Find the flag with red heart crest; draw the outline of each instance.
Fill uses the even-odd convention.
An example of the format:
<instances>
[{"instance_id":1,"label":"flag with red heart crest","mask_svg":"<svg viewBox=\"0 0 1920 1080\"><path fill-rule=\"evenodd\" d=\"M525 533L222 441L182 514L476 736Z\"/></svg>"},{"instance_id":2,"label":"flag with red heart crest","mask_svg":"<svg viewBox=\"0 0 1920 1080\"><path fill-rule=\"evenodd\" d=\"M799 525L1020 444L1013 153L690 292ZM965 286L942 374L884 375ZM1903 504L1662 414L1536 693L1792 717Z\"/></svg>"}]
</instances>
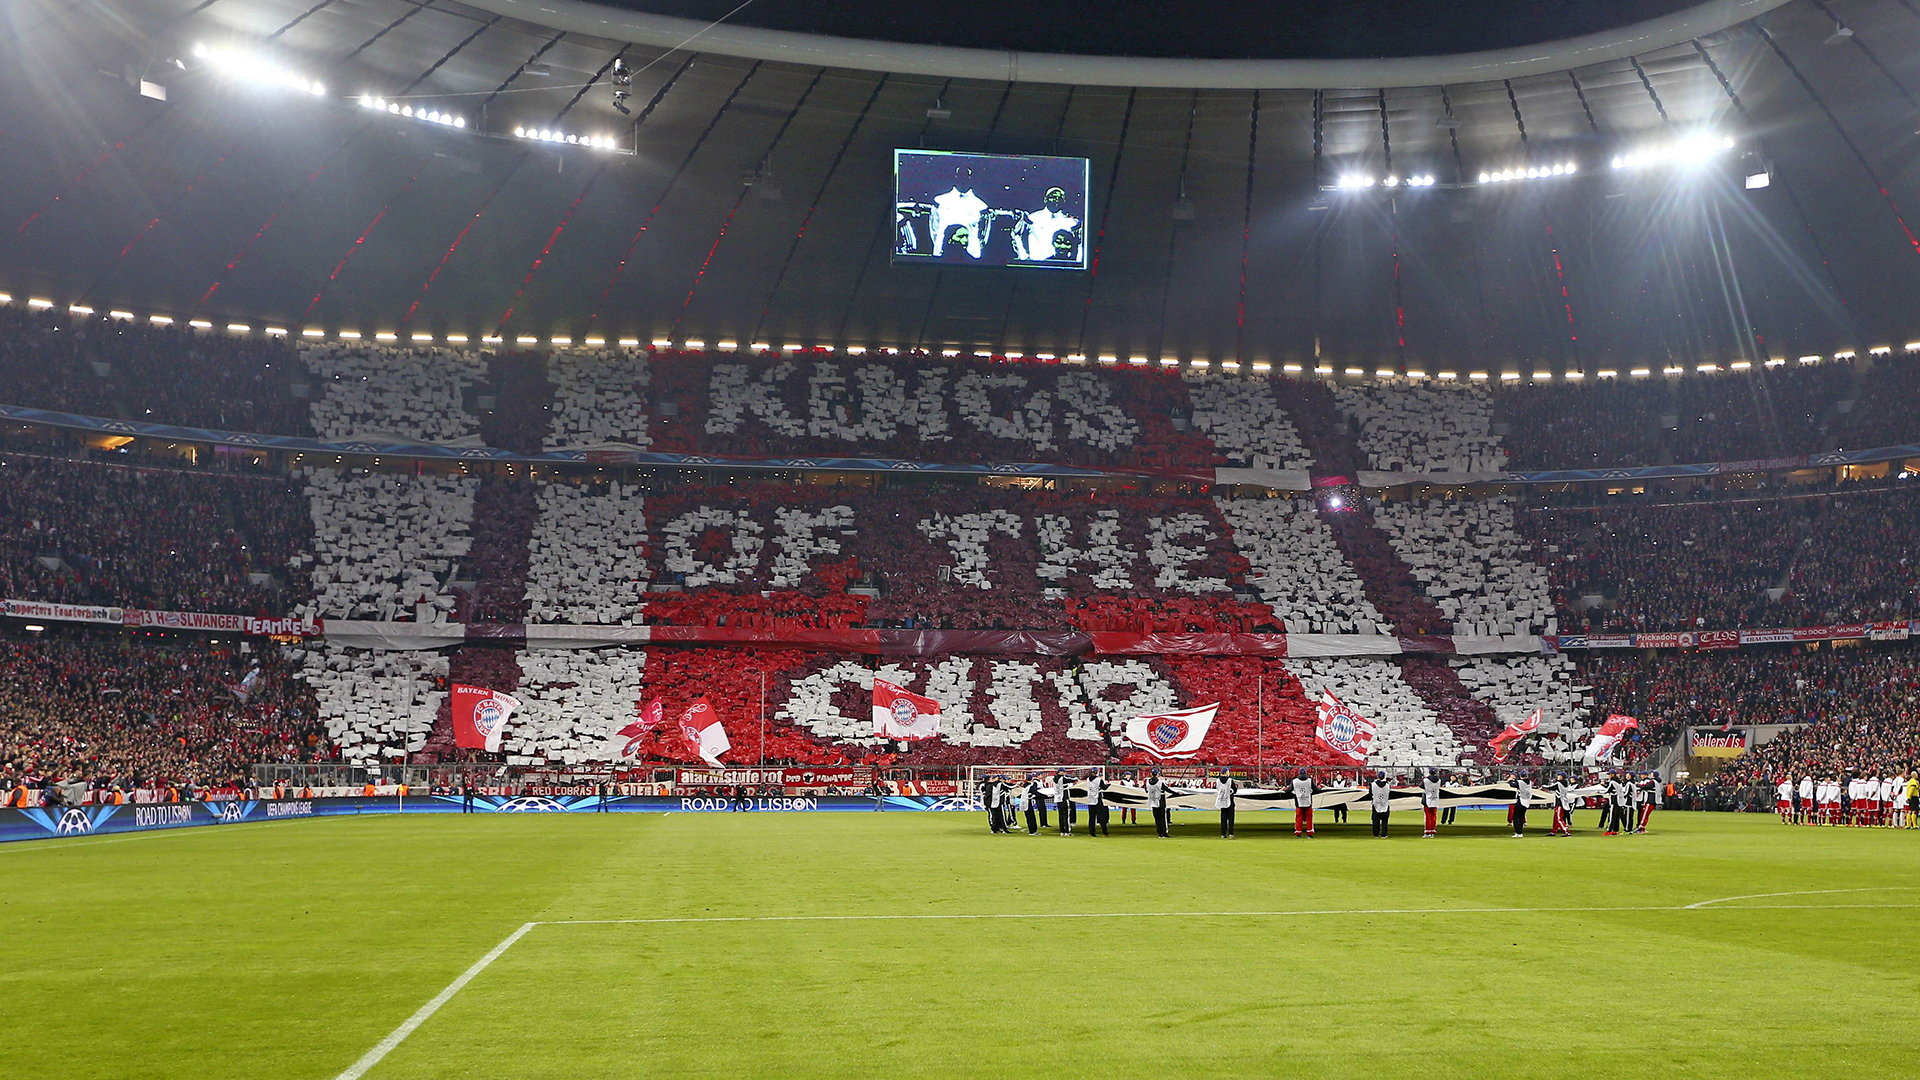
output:
<instances>
[{"instance_id":1,"label":"flag with red heart crest","mask_svg":"<svg viewBox=\"0 0 1920 1080\"><path fill-rule=\"evenodd\" d=\"M1129 720L1126 726L1126 737L1133 744L1158 757L1180 757L1192 755L1200 749L1219 707L1219 702L1181 711L1137 716Z\"/></svg>"}]
</instances>

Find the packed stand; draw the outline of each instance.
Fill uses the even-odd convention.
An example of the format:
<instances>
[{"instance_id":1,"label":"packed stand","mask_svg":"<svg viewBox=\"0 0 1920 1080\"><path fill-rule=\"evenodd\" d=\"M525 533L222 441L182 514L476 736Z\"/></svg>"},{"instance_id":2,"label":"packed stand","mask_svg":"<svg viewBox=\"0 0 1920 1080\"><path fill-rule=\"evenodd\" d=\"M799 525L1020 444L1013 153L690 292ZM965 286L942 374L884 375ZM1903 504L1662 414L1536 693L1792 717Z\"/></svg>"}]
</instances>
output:
<instances>
[{"instance_id":1,"label":"packed stand","mask_svg":"<svg viewBox=\"0 0 1920 1080\"><path fill-rule=\"evenodd\" d=\"M1767 590L1784 587L1782 579L1801 535L1795 521L1803 509L1795 502L1757 501L1591 509L1526 509L1516 514L1518 531L1535 545L1538 560L1548 567L1562 632L1636 632L1723 629L1766 624Z\"/></svg>"},{"instance_id":2,"label":"packed stand","mask_svg":"<svg viewBox=\"0 0 1920 1080\"><path fill-rule=\"evenodd\" d=\"M238 646L165 647L142 642L50 640L0 643L0 788L43 782L84 783L96 791L150 791L176 785L247 786L254 762L325 760L334 750L307 686L293 677L292 658L273 646L242 653Z\"/></svg>"},{"instance_id":3,"label":"packed stand","mask_svg":"<svg viewBox=\"0 0 1920 1080\"><path fill-rule=\"evenodd\" d=\"M6 597L133 608L278 616L306 592L306 558L313 535L303 497L287 480L103 465L17 455L0 455L0 590Z\"/></svg>"},{"instance_id":4,"label":"packed stand","mask_svg":"<svg viewBox=\"0 0 1920 1080\"><path fill-rule=\"evenodd\" d=\"M387 620L417 618L424 604L427 619L439 622L454 610L458 601L451 584L460 561L468 554L478 480L463 477L417 476L322 469L304 470L317 562L311 575L312 599L303 612L312 617Z\"/></svg>"},{"instance_id":5,"label":"packed stand","mask_svg":"<svg viewBox=\"0 0 1920 1080\"><path fill-rule=\"evenodd\" d=\"M644 604L651 574L645 500L635 484L616 481L602 484L545 483L537 492L537 514L530 534L526 583L526 617L529 622L632 625L637 621Z\"/></svg>"},{"instance_id":6,"label":"packed stand","mask_svg":"<svg viewBox=\"0 0 1920 1080\"><path fill-rule=\"evenodd\" d=\"M1374 512L1373 520L1459 634L1494 636L1551 632L1557 629L1546 570L1528 558L1527 546L1514 530L1513 500L1504 497L1478 500L1405 500L1382 503Z\"/></svg>"},{"instance_id":7,"label":"packed stand","mask_svg":"<svg viewBox=\"0 0 1920 1080\"><path fill-rule=\"evenodd\" d=\"M441 348L403 348L343 343L304 347L300 355L320 386L311 408L312 427L322 441L397 440L452 445L481 445L477 418L466 408L466 394L488 377L488 362L484 354Z\"/></svg>"},{"instance_id":8,"label":"packed stand","mask_svg":"<svg viewBox=\"0 0 1920 1080\"><path fill-rule=\"evenodd\" d=\"M0 403L106 418L219 430L296 435L310 435L306 402L293 398L293 388L307 383L293 348L283 342L119 319L83 318L53 311L33 311L14 305L0 305Z\"/></svg>"},{"instance_id":9,"label":"packed stand","mask_svg":"<svg viewBox=\"0 0 1920 1080\"><path fill-rule=\"evenodd\" d=\"M1455 382L1383 383L1333 386L1334 406L1358 427L1358 442L1371 469L1390 472L1491 474L1506 470L1507 456L1499 436L1492 433L1493 398L1478 386Z\"/></svg>"},{"instance_id":10,"label":"packed stand","mask_svg":"<svg viewBox=\"0 0 1920 1080\"><path fill-rule=\"evenodd\" d=\"M1221 515L1231 529L1236 549L1249 560L1248 583L1275 612L1288 632L1337 634L1385 632L1385 619L1367 598L1364 586L1311 501L1290 499L1221 499L1216 501Z\"/></svg>"},{"instance_id":11,"label":"packed stand","mask_svg":"<svg viewBox=\"0 0 1920 1080\"><path fill-rule=\"evenodd\" d=\"M545 437L544 450L555 450L602 446L612 444L644 450L650 446L648 398L650 363L647 355L624 351L579 352L556 350L549 355L546 372L554 394L551 423Z\"/></svg>"},{"instance_id":12,"label":"packed stand","mask_svg":"<svg viewBox=\"0 0 1920 1080\"><path fill-rule=\"evenodd\" d=\"M1189 371L1184 378L1192 406L1191 425L1209 437L1228 466L1250 469L1306 471L1313 461L1293 424L1275 396L1271 380L1241 378Z\"/></svg>"}]
</instances>

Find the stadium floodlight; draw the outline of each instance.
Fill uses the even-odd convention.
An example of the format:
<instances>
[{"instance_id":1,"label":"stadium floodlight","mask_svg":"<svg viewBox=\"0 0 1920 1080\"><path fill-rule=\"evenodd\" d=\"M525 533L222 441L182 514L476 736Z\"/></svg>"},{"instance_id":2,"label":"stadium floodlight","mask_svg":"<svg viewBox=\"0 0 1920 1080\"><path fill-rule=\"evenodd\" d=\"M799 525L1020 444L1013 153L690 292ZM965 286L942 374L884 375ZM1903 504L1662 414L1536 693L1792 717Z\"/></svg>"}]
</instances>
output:
<instances>
[{"instance_id":1,"label":"stadium floodlight","mask_svg":"<svg viewBox=\"0 0 1920 1080\"><path fill-rule=\"evenodd\" d=\"M1904 344L1904 351L1909 352L1920 352L1920 341L1911 341Z\"/></svg>"},{"instance_id":2,"label":"stadium floodlight","mask_svg":"<svg viewBox=\"0 0 1920 1080\"><path fill-rule=\"evenodd\" d=\"M482 343L486 345L495 345L503 343L504 338L496 333L491 335L483 335L482 339Z\"/></svg>"},{"instance_id":3,"label":"stadium floodlight","mask_svg":"<svg viewBox=\"0 0 1920 1080\"><path fill-rule=\"evenodd\" d=\"M1679 375L1684 373L1684 368L1677 364L1670 364L1662 368L1662 373L1666 375Z\"/></svg>"},{"instance_id":4,"label":"stadium floodlight","mask_svg":"<svg viewBox=\"0 0 1920 1080\"><path fill-rule=\"evenodd\" d=\"M410 335L410 340L415 342L426 343L431 343L434 336L430 333L421 333L417 332Z\"/></svg>"},{"instance_id":5,"label":"stadium floodlight","mask_svg":"<svg viewBox=\"0 0 1920 1080\"><path fill-rule=\"evenodd\" d=\"M90 316L94 314L94 309L89 306L77 304L69 304L67 309L70 314L85 316Z\"/></svg>"},{"instance_id":6,"label":"stadium floodlight","mask_svg":"<svg viewBox=\"0 0 1920 1080\"><path fill-rule=\"evenodd\" d=\"M13 303L13 296L9 293L0 292L0 303L9 304Z\"/></svg>"},{"instance_id":7,"label":"stadium floodlight","mask_svg":"<svg viewBox=\"0 0 1920 1080\"><path fill-rule=\"evenodd\" d=\"M943 358L957 358L960 354L960 350L956 349L942 349L941 354Z\"/></svg>"},{"instance_id":8,"label":"stadium floodlight","mask_svg":"<svg viewBox=\"0 0 1920 1080\"><path fill-rule=\"evenodd\" d=\"M1886 356L1891 354L1891 346L1886 345L1871 347L1869 351L1870 356Z\"/></svg>"},{"instance_id":9,"label":"stadium floodlight","mask_svg":"<svg viewBox=\"0 0 1920 1080\"><path fill-rule=\"evenodd\" d=\"M551 345L558 347L566 347L572 345L572 340L570 336L552 336L549 340Z\"/></svg>"},{"instance_id":10,"label":"stadium floodlight","mask_svg":"<svg viewBox=\"0 0 1920 1080\"><path fill-rule=\"evenodd\" d=\"M1817 364L1822 360L1822 356L1814 353L1809 355L1804 355L1798 358L1798 362L1803 365L1812 364Z\"/></svg>"},{"instance_id":11,"label":"stadium floodlight","mask_svg":"<svg viewBox=\"0 0 1920 1080\"><path fill-rule=\"evenodd\" d=\"M721 339L716 344L717 348L724 351L735 351L739 348L738 341L730 339Z\"/></svg>"},{"instance_id":12,"label":"stadium floodlight","mask_svg":"<svg viewBox=\"0 0 1920 1080\"><path fill-rule=\"evenodd\" d=\"M512 130L515 137L542 142L579 146L603 150L614 150L618 148L616 141L611 137L599 135L584 136L555 129L521 127L517 126Z\"/></svg>"},{"instance_id":13,"label":"stadium floodlight","mask_svg":"<svg viewBox=\"0 0 1920 1080\"><path fill-rule=\"evenodd\" d=\"M1501 381L1518 381L1521 377L1518 371L1503 371L1500 376Z\"/></svg>"},{"instance_id":14,"label":"stadium floodlight","mask_svg":"<svg viewBox=\"0 0 1920 1080\"><path fill-rule=\"evenodd\" d=\"M1333 367L1326 365L1317 365L1313 372L1318 375L1332 375L1334 371Z\"/></svg>"},{"instance_id":15,"label":"stadium floodlight","mask_svg":"<svg viewBox=\"0 0 1920 1080\"><path fill-rule=\"evenodd\" d=\"M1302 372L1303 366L1297 363L1285 363L1282 368L1283 372L1297 374Z\"/></svg>"},{"instance_id":16,"label":"stadium floodlight","mask_svg":"<svg viewBox=\"0 0 1920 1080\"><path fill-rule=\"evenodd\" d=\"M1776 367L1785 365L1786 361L1783 357L1773 357L1765 361L1765 367Z\"/></svg>"},{"instance_id":17,"label":"stadium floodlight","mask_svg":"<svg viewBox=\"0 0 1920 1080\"><path fill-rule=\"evenodd\" d=\"M253 53L196 43L192 51L194 57L223 74L253 82L283 86L316 96L325 96L325 87L320 81L310 79L263 56Z\"/></svg>"},{"instance_id":18,"label":"stadium floodlight","mask_svg":"<svg viewBox=\"0 0 1920 1080\"><path fill-rule=\"evenodd\" d=\"M201 319L190 319L188 322L189 327L199 330L210 330L213 325L210 321Z\"/></svg>"},{"instance_id":19,"label":"stadium floodlight","mask_svg":"<svg viewBox=\"0 0 1920 1080\"><path fill-rule=\"evenodd\" d=\"M1478 175L1478 182L1482 184L1491 184L1569 176L1578 173L1578 162L1566 161L1543 166L1531 166L1483 172Z\"/></svg>"},{"instance_id":20,"label":"stadium floodlight","mask_svg":"<svg viewBox=\"0 0 1920 1080\"><path fill-rule=\"evenodd\" d=\"M1393 175L1389 174L1381 181L1382 186L1390 188L1398 186L1399 182L1399 178Z\"/></svg>"},{"instance_id":21,"label":"stadium floodlight","mask_svg":"<svg viewBox=\"0 0 1920 1080\"><path fill-rule=\"evenodd\" d=\"M1052 353L1034 353L1034 359L1045 362L1056 360L1056 355Z\"/></svg>"},{"instance_id":22,"label":"stadium floodlight","mask_svg":"<svg viewBox=\"0 0 1920 1080\"><path fill-rule=\"evenodd\" d=\"M1189 361L1189 366L1196 369L1206 369L1209 365L1209 361L1205 359L1200 359L1196 358ZM1166 362L1163 359L1163 364Z\"/></svg>"},{"instance_id":23,"label":"stadium floodlight","mask_svg":"<svg viewBox=\"0 0 1920 1080\"><path fill-rule=\"evenodd\" d=\"M994 353L990 350L973 350L973 356L977 358L989 359L993 357Z\"/></svg>"},{"instance_id":24,"label":"stadium floodlight","mask_svg":"<svg viewBox=\"0 0 1920 1080\"><path fill-rule=\"evenodd\" d=\"M1456 371L1443 370L1437 373L1437 378L1442 381L1454 381L1459 377Z\"/></svg>"},{"instance_id":25,"label":"stadium floodlight","mask_svg":"<svg viewBox=\"0 0 1920 1080\"><path fill-rule=\"evenodd\" d=\"M307 327L302 330L302 336L312 338L320 338L324 337L325 333L324 329L316 327Z\"/></svg>"},{"instance_id":26,"label":"stadium floodlight","mask_svg":"<svg viewBox=\"0 0 1920 1080\"><path fill-rule=\"evenodd\" d=\"M1704 363L1696 365L1696 371L1700 373L1706 373L1717 372L1720 370L1719 365L1712 363Z\"/></svg>"},{"instance_id":27,"label":"stadium floodlight","mask_svg":"<svg viewBox=\"0 0 1920 1080\"><path fill-rule=\"evenodd\" d=\"M1564 373L1563 378L1569 381L1583 381L1585 373L1578 370L1571 370Z\"/></svg>"},{"instance_id":28,"label":"stadium floodlight","mask_svg":"<svg viewBox=\"0 0 1920 1080\"><path fill-rule=\"evenodd\" d=\"M1849 349L1847 350L1838 351L1833 354L1833 359L1838 360L1849 360L1857 358L1857 353L1853 350Z\"/></svg>"},{"instance_id":29,"label":"stadium floodlight","mask_svg":"<svg viewBox=\"0 0 1920 1080\"><path fill-rule=\"evenodd\" d=\"M703 350L706 342L702 339L694 339L690 338L685 341L684 348L688 350Z\"/></svg>"},{"instance_id":30,"label":"stadium floodlight","mask_svg":"<svg viewBox=\"0 0 1920 1080\"><path fill-rule=\"evenodd\" d=\"M1355 377L1364 376L1365 372L1363 368L1355 367L1348 367L1343 370L1346 375Z\"/></svg>"},{"instance_id":31,"label":"stadium floodlight","mask_svg":"<svg viewBox=\"0 0 1920 1080\"><path fill-rule=\"evenodd\" d=\"M1488 381L1489 377L1489 373L1484 371L1474 371L1469 374L1469 381Z\"/></svg>"},{"instance_id":32,"label":"stadium floodlight","mask_svg":"<svg viewBox=\"0 0 1920 1080\"><path fill-rule=\"evenodd\" d=\"M764 352L771 351L772 345L766 342L755 342L749 348L755 352Z\"/></svg>"},{"instance_id":33,"label":"stadium floodlight","mask_svg":"<svg viewBox=\"0 0 1920 1080\"><path fill-rule=\"evenodd\" d=\"M670 339L662 338L654 338L650 343L653 348L660 349L670 348L672 343Z\"/></svg>"},{"instance_id":34,"label":"stadium floodlight","mask_svg":"<svg viewBox=\"0 0 1920 1080\"><path fill-rule=\"evenodd\" d=\"M1138 366L1145 366L1149 362L1147 357L1138 355L1128 357L1128 364Z\"/></svg>"},{"instance_id":35,"label":"stadium floodlight","mask_svg":"<svg viewBox=\"0 0 1920 1080\"><path fill-rule=\"evenodd\" d=\"M1372 175L1354 173L1341 175L1336 182L1336 187L1342 189L1356 189L1372 187L1376 182Z\"/></svg>"},{"instance_id":36,"label":"stadium floodlight","mask_svg":"<svg viewBox=\"0 0 1920 1080\"><path fill-rule=\"evenodd\" d=\"M617 346L624 348L637 348L640 344L639 339L630 337L617 339Z\"/></svg>"},{"instance_id":37,"label":"stadium floodlight","mask_svg":"<svg viewBox=\"0 0 1920 1080\"><path fill-rule=\"evenodd\" d=\"M782 350L788 352L799 352L805 347L798 343L788 343L781 346ZM943 355L958 356L958 350L954 350L950 352L943 352Z\"/></svg>"},{"instance_id":38,"label":"stadium floodlight","mask_svg":"<svg viewBox=\"0 0 1920 1080\"><path fill-rule=\"evenodd\" d=\"M1406 377L1410 380L1422 380L1426 378L1426 374L1424 370L1416 369L1411 369L1406 373Z\"/></svg>"},{"instance_id":39,"label":"stadium floodlight","mask_svg":"<svg viewBox=\"0 0 1920 1080\"><path fill-rule=\"evenodd\" d=\"M375 340L383 342L390 342L397 341L398 337L397 333L388 331L375 332Z\"/></svg>"},{"instance_id":40,"label":"stadium floodlight","mask_svg":"<svg viewBox=\"0 0 1920 1080\"><path fill-rule=\"evenodd\" d=\"M1672 140L1639 148L1612 159L1612 167L1617 170L1632 169L1668 164L1684 167L1696 167L1708 163L1724 151L1732 149L1735 144L1731 136L1722 136L1710 131L1697 131Z\"/></svg>"},{"instance_id":41,"label":"stadium floodlight","mask_svg":"<svg viewBox=\"0 0 1920 1080\"><path fill-rule=\"evenodd\" d=\"M1392 368L1378 368L1375 372L1376 377L1381 378L1392 378L1396 373Z\"/></svg>"},{"instance_id":42,"label":"stadium floodlight","mask_svg":"<svg viewBox=\"0 0 1920 1080\"><path fill-rule=\"evenodd\" d=\"M340 330L337 336L343 340L360 340L361 334L356 330Z\"/></svg>"},{"instance_id":43,"label":"stadium floodlight","mask_svg":"<svg viewBox=\"0 0 1920 1080\"><path fill-rule=\"evenodd\" d=\"M1003 354L1006 359L1024 359L1024 353L1017 351L1008 351Z\"/></svg>"},{"instance_id":44,"label":"stadium floodlight","mask_svg":"<svg viewBox=\"0 0 1920 1080\"><path fill-rule=\"evenodd\" d=\"M446 338L447 343L453 345L464 345L468 343L468 336L463 334L449 334Z\"/></svg>"},{"instance_id":45,"label":"stadium floodlight","mask_svg":"<svg viewBox=\"0 0 1920 1080\"><path fill-rule=\"evenodd\" d=\"M1735 371L1743 371L1750 370L1752 364L1748 361L1742 360L1730 363L1729 369Z\"/></svg>"},{"instance_id":46,"label":"stadium floodlight","mask_svg":"<svg viewBox=\"0 0 1920 1080\"><path fill-rule=\"evenodd\" d=\"M44 298L30 297L27 302L28 308L45 310L54 307L53 301Z\"/></svg>"},{"instance_id":47,"label":"stadium floodlight","mask_svg":"<svg viewBox=\"0 0 1920 1080\"><path fill-rule=\"evenodd\" d=\"M134 314L129 311L115 309L109 311L108 317L117 320L131 320L135 318Z\"/></svg>"},{"instance_id":48,"label":"stadium floodlight","mask_svg":"<svg viewBox=\"0 0 1920 1080\"><path fill-rule=\"evenodd\" d=\"M1550 371L1535 371L1529 373L1530 379L1536 382L1549 382L1553 380L1553 373Z\"/></svg>"},{"instance_id":49,"label":"stadium floodlight","mask_svg":"<svg viewBox=\"0 0 1920 1080\"><path fill-rule=\"evenodd\" d=\"M225 327L229 332L243 335L251 332L251 328L248 324L242 323L230 323Z\"/></svg>"},{"instance_id":50,"label":"stadium floodlight","mask_svg":"<svg viewBox=\"0 0 1920 1080\"><path fill-rule=\"evenodd\" d=\"M1237 360L1226 360L1221 363L1222 370L1236 372L1240 369L1241 365Z\"/></svg>"},{"instance_id":51,"label":"stadium floodlight","mask_svg":"<svg viewBox=\"0 0 1920 1080\"><path fill-rule=\"evenodd\" d=\"M1607 379L1618 378L1618 371L1615 369L1602 369L1596 373L1598 378Z\"/></svg>"},{"instance_id":52,"label":"stadium floodlight","mask_svg":"<svg viewBox=\"0 0 1920 1080\"><path fill-rule=\"evenodd\" d=\"M467 127L466 117L436 108L387 101L379 96L363 93L357 100L360 107L373 111L383 112L428 123L460 129Z\"/></svg>"},{"instance_id":53,"label":"stadium floodlight","mask_svg":"<svg viewBox=\"0 0 1920 1080\"><path fill-rule=\"evenodd\" d=\"M1649 368L1642 367L1630 369L1629 373L1630 377L1639 378L1649 377L1651 373Z\"/></svg>"},{"instance_id":54,"label":"stadium floodlight","mask_svg":"<svg viewBox=\"0 0 1920 1080\"><path fill-rule=\"evenodd\" d=\"M153 325L162 326L166 326L170 325L175 321L170 317L165 315L155 314L149 316L149 320Z\"/></svg>"},{"instance_id":55,"label":"stadium floodlight","mask_svg":"<svg viewBox=\"0 0 1920 1080\"><path fill-rule=\"evenodd\" d=\"M1179 361L1177 357L1162 357L1159 362L1161 367L1171 368L1178 367Z\"/></svg>"},{"instance_id":56,"label":"stadium floodlight","mask_svg":"<svg viewBox=\"0 0 1920 1080\"><path fill-rule=\"evenodd\" d=\"M515 343L521 345L538 345L538 337L531 335L521 335L516 337Z\"/></svg>"}]
</instances>

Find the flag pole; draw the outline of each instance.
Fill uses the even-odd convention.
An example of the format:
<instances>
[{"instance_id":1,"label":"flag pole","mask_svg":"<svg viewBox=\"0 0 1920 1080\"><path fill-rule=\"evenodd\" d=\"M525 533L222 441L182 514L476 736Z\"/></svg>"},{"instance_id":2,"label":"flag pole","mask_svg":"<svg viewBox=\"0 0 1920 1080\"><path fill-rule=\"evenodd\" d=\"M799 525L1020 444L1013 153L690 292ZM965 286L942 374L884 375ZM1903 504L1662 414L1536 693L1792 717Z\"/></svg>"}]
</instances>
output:
<instances>
[{"instance_id":1,"label":"flag pole","mask_svg":"<svg viewBox=\"0 0 1920 1080\"><path fill-rule=\"evenodd\" d=\"M765 693L766 683L764 666L760 672L759 718L760 722L760 740L759 761L760 767L764 768L765 762L765 738L766 732Z\"/></svg>"},{"instance_id":2,"label":"flag pole","mask_svg":"<svg viewBox=\"0 0 1920 1080\"><path fill-rule=\"evenodd\" d=\"M1258 782L1264 784L1264 760L1263 727L1264 712L1263 705L1263 674L1257 675L1256 688L1256 750Z\"/></svg>"}]
</instances>

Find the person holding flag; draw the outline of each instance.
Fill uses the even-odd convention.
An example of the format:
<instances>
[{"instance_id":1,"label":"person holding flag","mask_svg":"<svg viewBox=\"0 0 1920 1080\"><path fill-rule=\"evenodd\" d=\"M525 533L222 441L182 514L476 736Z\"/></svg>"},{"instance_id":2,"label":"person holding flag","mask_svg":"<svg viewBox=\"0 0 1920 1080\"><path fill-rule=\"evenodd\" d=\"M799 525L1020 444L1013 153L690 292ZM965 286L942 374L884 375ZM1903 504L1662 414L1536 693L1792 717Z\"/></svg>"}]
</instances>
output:
<instances>
[{"instance_id":1,"label":"person holding flag","mask_svg":"<svg viewBox=\"0 0 1920 1080\"><path fill-rule=\"evenodd\" d=\"M720 755L729 751L731 746L721 720L709 700L703 695L685 710L677 722L679 730L699 757L715 768L721 767Z\"/></svg>"},{"instance_id":2,"label":"person holding flag","mask_svg":"<svg viewBox=\"0 0 1920 1080\"><path fill-rule=\"evenodd\" d=\"M1532 795L1532 788L1529 780L1524 771L1516 771L1511 779L1515 794L1512 817L1514 838L1523 838L1526 814Z\"/></svg>"},{"instance_id":3,"label":"person holding flag","mask_svg":"<svg viewBox=\"0 0 1920 1080\"><path fill-rule=\"evenodd\" d=\"M1543 717L1543 710L1537 707L1527 718L1516 724L1510 724L1487 744L1493 751L1496 762L1504 762L1509 753L1523 740L1537 731Z\"/></svg>"},{"instance_id":4,"label":"person holding flag","mask_svg":"<svg viewBox=\"0 0 1920 1080\"><path fill-rule=\"evenodd\" d=\"M1072 781L1063 770L1055 775L1055 803L1058 820L1058 833L1062 836L1070 836L1072 832L1073 806L1071 789Z\"/></svg>"},{"instance_id":5,"label":"person holding flag","mask_svg":"<svg viewBox=\"0 0 1920 1080\"><path fill-rule=\"evenodd\" d=\"M1423 838L1437 838L1437 815L1441 797L1441 784L1438 769L1429 766L1425 771L1421 784L1422 794L1422 806L1424 814L1424 827Z\"/></svg>"},{"instance_id":6,"label":"person holding flag","mask_svg":"<svg viewBox=\"0 0 1920 1080\"><path fill-rule=\"evenodd\" d=\"M1215 803L1220 815L1221 838L1234 839L1235 801L1237 793L1237 784L1225 770L1216 773L1215 786Z\"/></svg>"},{"instance_id":7,"label":"person holding flag","mask_svg":"<svg viewBox=\"0 0 1920 1080\"><path fill-rule=\"evenodd\" d=\"M1291 788L1295 803L1294 836L1299 837L1314 838L1313 799L1319 788L1305 767L1301 767L1296 776L1291 782Z\"/></svg>"},{"instance_id":8,"label":"person holding flag","mask_svg":"<svg viewBox=\"0 0 1920 1080\"><path fill-rule=\"evenodd\" d=\"M1104 801L1104 770L1092 773L1087 780L1087 799L1089 811L1088 836L1111 835L1107 828L1109 810Z\"/></svg>"},{"instance_id":9,"label":"person holding flag","mask_svg":"<svg viewBox=\"0 0 1920 1080\"><path fill-rule=\"evenodd\" d=\"M1167 785L1157 768L1152 771L1145 788L1155 827L1157 838L1169 838L1169 809L1167 803Z\"/></svg>"},{"instance_id":10,"label":"person holding flag","mask_svg":"<svg viewBox=\"0 0 1920 1080\"><path fill-rule=\"evenodd\" d=\"M1383 770L1377 770L1368 784L1371 806L1372 835L1377 838L1388 838L1388 822L1392 792L1392 787Z\"/></svg>"}]
</instances>

